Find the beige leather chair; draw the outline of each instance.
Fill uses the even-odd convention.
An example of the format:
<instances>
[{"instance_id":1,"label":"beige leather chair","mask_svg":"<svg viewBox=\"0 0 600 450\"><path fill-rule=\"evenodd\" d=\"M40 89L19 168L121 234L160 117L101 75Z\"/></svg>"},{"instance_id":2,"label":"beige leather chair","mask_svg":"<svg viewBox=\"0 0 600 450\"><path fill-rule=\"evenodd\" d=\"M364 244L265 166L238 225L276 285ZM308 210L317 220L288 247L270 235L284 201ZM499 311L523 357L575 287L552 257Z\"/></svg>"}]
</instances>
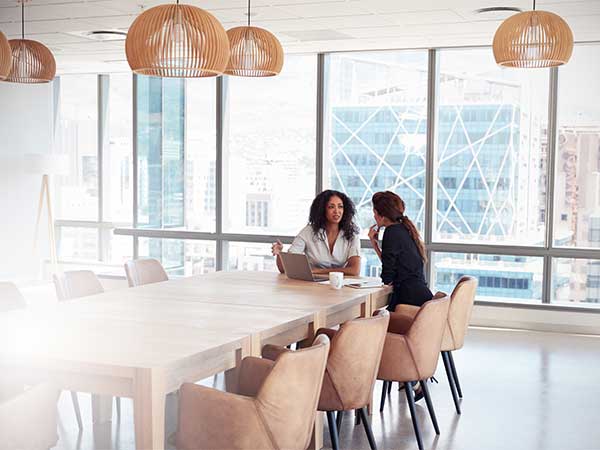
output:
<instances>
[{"instance_id":1,"label":"beige leather chair","mask_svg":"<svg viewBox=\"0 0 600 450\"><path fill-rule=\"evenodd\" d=\"M62 301L74 299L102 293L104 290L99 280L94 272L87 270L80 270L76 271L68 271L61 274L57 274L53 275L53 280L58 300ZM77 393L71 390L71 396L79 428L81 430L83 427ZM121 407L120 398L116 396L116 405L118 418L121 414Z\"/></svg>"},{"instance_id":2,"label":"beige leather chair","mask_svg":"<svg viewBox=\"0 0 600 450\"><path fill-rule=\"evenodd\" d=\"M20 389L9 393L3 392L0 396L0 450L12 450L16 449L29 450L46 450L55 446L58 441L57 428L57 405L59 390L50 383L42 383L26 390Z\"/></svg>"},{"instance_id":3,"label":"beige leather chair","mask_svg":"<svg viewBox=\"0 0 600 450\"><path fill-rule=\"evenodd\" d=\"M237 395L189 383L183 384L180 389L179 418L176 445L179 450L247 450L268 449L305 450L310 442L329 349L329 339L322 334L316 338L312 347L292 352L282 353L274 362L267 359L248 357L241 362Z\"/></svg>"},{"instance_id":4,"label":"beige leather chair","mask_svg":"<svg viewBox=\"0 0 600 450\"><path fill-rule=\"evenodd\" d=\"M125 263L124 265L129 287L133 287L153 283L160 282L168 280L168 276L160 262L155 259L149 258L147 259L141 259L131 260Z\"/></svg>"},{"instance_id":5,"label":"beige leather chair","mask_svg":"<svg viewBox=\"0 0 600 450\"><path fill-rule=\"evenodd\" d=\"M370 425L367 419L366 407L371 402L373 389L378 370L389 321L389 314L386 310L379 315L374 317L353 320L342 324L339 330L327 329L318 329L317 335L325 334L331 339L331 346L317 410L326 412L333 450L339 450L339 427L343 411L357 410L363 424L371 449L376 450L376 445ZM291 351L283 347L267 345L263 348L262 356L274 360L280 353ZM334 414L338 411L337 420Z\"/></svg>"},{"instance_id":6,"label":"beige leather chair","mask_svg":"<svg viewBox=\"0 0 600 450\"><path fill-rule=\"evenodd\" d=\"M450 387L457 414L461 414L459 399L463 397L462 391L453 358L452 351L458 350L463 347L471 316L478 283L476 278L469 276L463 276L456 285L451 295L451 300L447 322L442 342L441 350L442 358ZM410 305L397 305L395 312L410 320L416 315L418 308Z\"/></svg>"},{"instance_id":7,"label":"beige leather chair","mask_svg":"<svg viewBox=\"0 0 600 450\"><path fill-rule=\"evenodd\" d=\"M423 449L422 440L416 415L413 388L412 382L420 381L428 409L436 434L440 433L426 381L428 378L432 377L436 369L451 298L447 294L438 292L433 299L422 305L414 317L408 319L400 314L390 313L390 323L383 350L381 362L377 378L383 381L381 408L383 410L389 383L396 381L404 383L404 387L419 449Z\"/></svg>"},{"instance_id":8,"label":"beige leather chair","mask_svg":"<svg viewBox=\"0 0 600 450\"><path fill-rule=\"evenodd\" d=\"M18 309L26 308L27 304L26 304L25 300L16 286L16 285L10 282L0 282L0 312L8 311Z\"/></svg>"}]
</instances>

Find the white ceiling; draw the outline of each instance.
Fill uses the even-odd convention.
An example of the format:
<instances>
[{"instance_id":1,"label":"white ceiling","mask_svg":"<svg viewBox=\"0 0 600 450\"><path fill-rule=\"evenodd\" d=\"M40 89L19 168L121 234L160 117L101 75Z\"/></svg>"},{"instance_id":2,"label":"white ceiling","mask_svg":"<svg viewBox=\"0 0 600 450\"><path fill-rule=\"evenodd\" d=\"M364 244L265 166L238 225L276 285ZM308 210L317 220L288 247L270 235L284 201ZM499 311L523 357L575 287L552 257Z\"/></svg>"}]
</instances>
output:
<instances>
[{"instance_id":1,"label":"white ceiling","mask_svg":"<svg viewBox=\"0 0 600 450\"><path fill-rule=\"evenodd\" d=\"M489 45L503 17L478 15L474 11L479 8L495 6L513 6L525 9L532 8L529 0L301 0L252 0L252 24L269 29L279 38L287 52L303 52L347 50L403 48L418 48L434 46L454 46ZM76 34L82 32L101 29L119 29L125 31L137 15L144 9L175 0L28 0L25 12L27 37L40 41L50 47L56 57L59 73L116 71L128 69L124 51L124 41L98 42ZM562 15L572 28L576 41L600 40L600 0L537 0L537 9L548 10ZM184 3L196 5L213 13L226 29L246 23L246 0L188 0ZM20 38L20 6L16 0L0 0L0 30L10 38Z\"/></svg>"}]
</instances>

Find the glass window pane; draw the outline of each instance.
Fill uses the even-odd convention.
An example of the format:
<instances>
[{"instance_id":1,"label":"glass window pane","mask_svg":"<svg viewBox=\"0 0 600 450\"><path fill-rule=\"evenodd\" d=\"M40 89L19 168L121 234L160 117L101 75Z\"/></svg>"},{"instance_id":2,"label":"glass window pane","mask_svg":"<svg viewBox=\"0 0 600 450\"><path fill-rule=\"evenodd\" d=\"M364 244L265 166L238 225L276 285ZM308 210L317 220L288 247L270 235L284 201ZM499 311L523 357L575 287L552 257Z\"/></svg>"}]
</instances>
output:
<instances>
[{"instance_id":1,"label":"glass window pane","mask_svg":"<svg viewBox=\"0 0 600 450\"><path fill-rule=\"evenodd\" d=\"M436 164L437 178L434 196L434 239L441 241L477 242L525 245L544 245L544 235L546 183L545 174L546 161L549 70L518 70L501 68L495 64L491 48L462 50L440 50L440 74Z\"/></svg>"},{"instance_id":2,"label":"glass window pane","mask_svg":"<svg viewBox=\"0 0 600 450\"><path fill-rule=\"evenodd\" d=\"M201 274L215 271L216 249L215 242L209 241L153 238L139 238L139 256L158 259L164 267L169 276L188 276Z\"/></svg>"},{"instance_id":3,"label":"glass window pane","mask_svg":"<svg viewBox=\"0 0 600 450\"><path fill-rule=\"evenodd\" d=\"M600 77L600 45L576 45L570 63L559 68L558 113L558 136L554 201L555 208L554 221L554 244L558 246L600 247L600 85L597 81Z\"/></svg>"},{"instance_id":4,"label":"glass window pane","mask_svg":"<svg viewBox=\"0 0 600 450\"><path fill-rule=\"evenodd\" d=\"M431 285L432 291L442 291L450 294L461 276L470 275L479 279L479 285L477 291L477 300L512 302L541 302L543 258L539 257L524 257L497 255L446 253L432 253L432 259L433 277Z\"/></svg>"},{"instance_id":5,"label":"glass window pane","mask_svg":"<svg viewBox=\"0 0 600 450\"><path fill-rule=\"evenodd\" d=\"M224 231L229 232L264 234L296 234L307 222L310 205L315 193L316 123L316 55L287 55L281 75L271 78L228 77L229 91L228 95L229 133L226 138L226 150L224 154Z\"/></svg>"},{"instance_id":6,"label":"glass window pane","mask_svg":"<svg viewBox=\"0 0 600 450\"><path fill-rule=\"evenodd\" d=\"M123 269L123 264L129 260L133 259L133 237L131 236L115 235L110 229L107 234L108 241L105 245L107 250L106 261L111 265L116 265L119 269Z\"/></svg>"},{"instance_id":7,"label":"glass window pane","mask_svg":"<svg viewBox=\"0 0 600 450\"><path fill-rule=\"evenodd\" d=\"M406 201L407 213L422 232L424 211L425 161L427 118L427 51L395 51L391 52L355 52L328 55L327 63L325 130L325 184L331 188L345 192L354 200L358 209L358 221L364 238L373 220L370 200L373 193L384 190L393 190Z\"/></svg>"},{"instance_id":8,"label":"glass window pane","mask_svg":"<svg viewBox=\"0 0 600 450\"><path fill-rule=\"evenodd\" d=\"M128 226L133 223L133 161L132 128L133 124L132 117L132 74L111 74L109 78L107 131L106 131L107 141L104 146L103 161L103 187L104 193L103 197L104 205L103 209L104 221L109 221Z\"/></svg>"},{"instance_id":9,"label":"glass window pane","mask_svg":"<svg viewBox=\"0 0 600 450\"><path fill-rule=\"evenodd\" d=\"M58 258L63 261L75 260L82 261L96 261L99 259L98 250L98 230L94 228L62 227L57 228L57 236Z\"/></svg>"},{"instance_id":10,"label":"glass window pane","mask_svg":"<svg viewBox=\"0 0 600 450\"><path fill-rule=\"evenodd\" d=\"M558 258L554 258L552 268L552 303L573 303L584 304L581 306L600 306L600 260L578 259Z\"/></svg>"},{"instance_id":11,"label":"glass window pane","mask_svg":"<svg viewBox=\"0 0 600 450\"><path fill-rule=\"evenodd\" d=\"M138 76L137 80L138 160L138 226L149 228L165 228L182 227L184 223L184 116L185 100L183 79L172 79Z\"/></svg>"},{"instance_id":12,"label":"glass window pane","mask_svg":"<svg viewBox=\"0 0 600 450\"><path fill-rule=\"evenodd\" d=\"M375 251L371 248L361 248L361 276L380 277L381 273L381 262Z\"/></svg>"},{"instance_id":13,"label":"glass window pane","mask_svg":"<svg viewBox=\"0 0 600 450\"><path fill-rule=\"evenodd\" d=\"M227 270L260 271L267 271L276 272L278 271L275 260L271 253L271 244L257 243L233 242L227 242L228 262Z\"/></svg>"},{"instance_id":14,"label":"glass window pane","mask_svg":"<svg viewBox=\"0 0 600 450\"><path fill-rule=\"evenodd\" d=\"M60 77L60 85L58 122L55 146L58 151L68 155L68 174L54 176L55 186L55 211L57 219L87 220L98 220L98 139L97 135L98 117L97 90L98 92L97 75L68 75Z\"/></svg>"},{"instance_id":15,"label":"glass window pane","mask_svg":"<svg viewBox=\"0 0 600 450\"><path fill-rule=\"evenodd\" d=\"M216 206L216 103L216 84L214 79L187 79L186 84L186 121L185 176L185 213L186 229L191 230L215 232Z\"/></svg>"}]
</instances>

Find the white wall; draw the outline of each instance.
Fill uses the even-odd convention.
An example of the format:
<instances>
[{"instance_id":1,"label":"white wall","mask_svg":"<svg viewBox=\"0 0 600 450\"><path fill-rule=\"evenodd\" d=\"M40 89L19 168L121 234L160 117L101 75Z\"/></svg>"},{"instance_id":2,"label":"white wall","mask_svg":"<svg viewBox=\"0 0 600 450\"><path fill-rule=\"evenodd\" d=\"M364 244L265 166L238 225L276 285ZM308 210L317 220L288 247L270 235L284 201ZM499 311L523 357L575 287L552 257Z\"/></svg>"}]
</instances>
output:
<instances>
[{"instance_id":1,"label":"white wall","mask_svg":"<svg viewBox=\"0 0 600 450\"><path fill-rule=\"evenodd\" d=\"M17 84L0 82L0 279L19 280L35 278L40 267L40 257L33 257L32 244L41 179L41 175L34 175L27 173L23 160L23 155L33 153L43 153L51 151L53 143L53 88L51 83L37 85ZM47 253L48 243L47 236L44 232L40 237L39 246Z\"/></svg>"}]
</instances>

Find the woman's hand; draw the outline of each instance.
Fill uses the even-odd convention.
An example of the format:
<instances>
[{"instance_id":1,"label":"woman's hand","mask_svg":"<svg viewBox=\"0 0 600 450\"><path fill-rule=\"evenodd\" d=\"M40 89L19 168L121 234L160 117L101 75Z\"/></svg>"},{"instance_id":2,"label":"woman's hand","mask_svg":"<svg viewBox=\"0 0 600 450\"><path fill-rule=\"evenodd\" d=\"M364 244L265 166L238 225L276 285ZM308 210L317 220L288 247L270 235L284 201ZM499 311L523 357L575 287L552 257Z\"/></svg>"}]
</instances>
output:
<instances>
[{"instance_id":1,"label":"woman's hand","mask_svg":"<svg viewBox=\"0 0 600 450\"><path fill-rule=\"evenodd\" d=\"M276 242L272 244L272 255L274 256L278 256L283 250L283 244L279 241L281 240L277 240Z\"/></svg>"},{"instance_id":2,"label":"woman's hand","mask_svg":"<svg viewBox=\"0 0 600 450\"><path fill-rule=\"evenodd\" d=\"M379 228L377 224L375 224L369 228L368 236L371 242L378 242L379 238L378 239L379 232Z\"/></svg>"}]
</instances>

